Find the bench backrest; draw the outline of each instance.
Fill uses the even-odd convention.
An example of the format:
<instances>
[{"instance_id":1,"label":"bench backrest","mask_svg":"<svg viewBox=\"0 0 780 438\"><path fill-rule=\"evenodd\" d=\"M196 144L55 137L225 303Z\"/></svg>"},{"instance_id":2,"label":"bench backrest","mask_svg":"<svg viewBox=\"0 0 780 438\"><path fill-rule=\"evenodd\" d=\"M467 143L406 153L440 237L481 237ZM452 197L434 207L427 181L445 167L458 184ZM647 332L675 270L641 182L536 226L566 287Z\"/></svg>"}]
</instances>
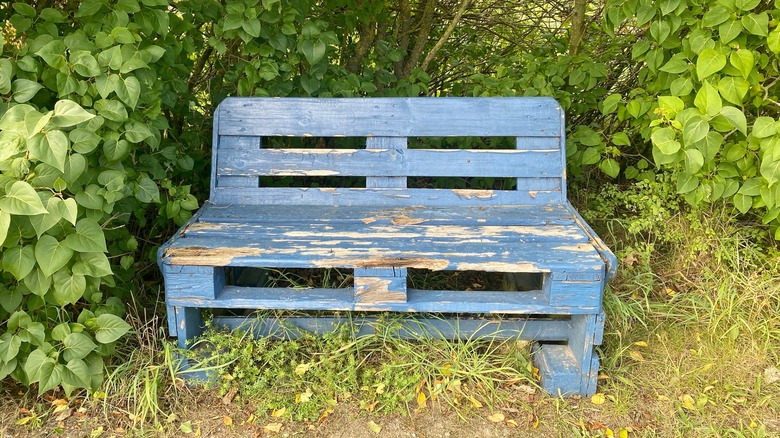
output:
<instances>
[{"instance_id":1,"label":"bench backrest","mask_svg":"<svg viewBox=\"0 0 780 438\"><path fill-rule=\"evenodd\" d=\"M562 203L565 199L565 150L563 114L559 104L551 98L517 97L508 98L228 98L221 103L215 113L211 190L211 202L216 204L291 205L504 205ZM407 188L407 177L476 177L517 178L517 188L513 190L475 190ZM407 149L408 137L516 137L516 149ZM275 149L263 148L263 137L366 137L365 149ZM260 176L366 176L366 188L260 187Z\"/></svg>"}]
</instances>

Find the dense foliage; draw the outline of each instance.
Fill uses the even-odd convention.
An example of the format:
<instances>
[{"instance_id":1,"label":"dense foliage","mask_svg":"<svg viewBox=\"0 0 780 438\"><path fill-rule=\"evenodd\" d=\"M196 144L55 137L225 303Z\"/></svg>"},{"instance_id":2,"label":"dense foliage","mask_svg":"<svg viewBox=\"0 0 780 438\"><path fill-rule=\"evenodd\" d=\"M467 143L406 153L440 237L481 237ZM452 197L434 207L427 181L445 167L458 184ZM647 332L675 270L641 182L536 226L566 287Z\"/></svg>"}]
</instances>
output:
<instances>
[{"instance_id":1,"label":"dense foliage","mask_svg":"<svg viewBox=\"0 0 780 438\"><path fill-rule=\"evenodd\" d=\"M155 247L187 219L206 195L211 112L228 95L285 96L552 95L560 101L569 119L567 150L571 174L626 179L654 179L658 172L671 172L680 195L693 205L727 199L741 213L756 213L780 236L780 135L777 130L780 30L774 29L780 10L757 0L633 0L591 4L579 21L571 3L447 0L356 1L262 0L41 0L0 5L0 251L0 379L9 376L25 384L37 383L41 393L60 385L68 391L81 387L96 389L103 376L103 361L130 327L121 319L131 292L144 289L144 278L153 280Z\"/></svg>"}]
</instances>

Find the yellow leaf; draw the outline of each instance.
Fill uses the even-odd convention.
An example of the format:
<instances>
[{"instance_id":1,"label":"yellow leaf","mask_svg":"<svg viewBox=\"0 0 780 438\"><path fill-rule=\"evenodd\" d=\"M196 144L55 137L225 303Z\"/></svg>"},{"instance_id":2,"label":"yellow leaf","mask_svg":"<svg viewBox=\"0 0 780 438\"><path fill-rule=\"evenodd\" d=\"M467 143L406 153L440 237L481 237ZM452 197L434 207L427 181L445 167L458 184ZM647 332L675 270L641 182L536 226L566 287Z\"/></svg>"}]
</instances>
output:
<instances>
[{"instance_id":1,"label":"yellow leaf","mask_svg":"<svg viewBox=\"0 0 780 438\"><path fill-rule=\"evenodd\" d=\"M379 395L379 394L383 394L385 391L385 387L387 386L383 383L379 383L381 384L378 384L375 390L375 393Z\"/></svg>"},{"instance_id":2,"label":"yellow leaf","mask_svg":"<svg viewBox=\"0 0 780 438\"><path fill-rule=\"evenodd\" d=\"M674 290L670 288L666 288L666 292L667 296L671 297L675 296L677 292Z\"/></svg>"},{"instance_id":3,"label":"yellow leaf","mask_svg":"<svg viewBox=\"0 0 780 438\"><path fill-rule=\"evenodd\" d=\"M695 410L695 402L692 396L688 394L684 394L684 395L680 397L680 400L683 408L687 410Z\"/></svg>"},{"instance_id":4,"label":"yellow leaf","mask_svg":"<svg viewBox=\"0 0 780 438\"><path fill-rule=\"evenodd\" d=\"M179 426L179 430L185 434L189 434L193 432L191 421L188 421L183 423Z\"/></svg>"},{"instance_id":5,"label":"yellow leaf","mask_svg":"<svg viewBox=\"0 0 780 438\"><path fill-rule=\"evenodd\" d=\"M605 432L605 436L609 438L614 438L614 433L611 429L607 428Z\"/></svg>"},{"instance_id":6,"label":"yellow leaf","mask_svg":"<svg viewBox=\"0 0 780 438\"><path fill-rule=\"evenodd\" d=\"M232 417L228 416L223 416L223 421L224 425L228 426L232 426L233 422L233 421Z\"/></svg>"},{"instance_id":7,"label":"yellow leaf","mask_svg":"<svg viewBox=\"0 0 780 438\"><path fill-rule=\"evenodd\" d=\"M310 363L301 363L303 364L299 364L295 367L294 372L297 375L303 375L311 368L312 364Z\"/></svg>"},{"instance_id":8,"label":"yellow leaf","mask_svg":"<svg viewBox=\"0 0 780 438\"><path fill-rule=\"evenodd\" d=\"M640 347L647 347L648 345L648 343L644 341L638 341L633 344Z\"/></svg>"},{"instance_id":9,"label":"yellow leaf","mask_svg":"<svg viewBox=\"0 0 780 438\"><path fill-rule=\"evenodd\" d=\"M417 400L418 408L421 409L425 408L427 405L427 398L424 392L419 392L417 396Z\"/></svg>"},{"instance_id":10,"label":"yellow leaf","mask_svg":"<svg viewBox=\"0 0 780 438\"><path fill-rule=\"evenodd\" d=\"M367 424L369 429L374 433L377 434L379 434L382 428L378 424L373 421L369 421Z\"/></svg>"},{"instance_id":11,"label":"yellow leaf","mask_svg":"<svg viewBox=\"0 0 780 438\"><path fill-rule=\"evenodd\" d=\"M497 423L502 422L506 419L503 413L498 412L488 416L487 418L489 421Z\"/></svg>"},{"instance_id":12,"label":"yellow leaf","mask_svg":"<svg viewBox=\"0 0 780 438\"><path fill-rule=\"evenodd\" d=\"M16 420L15 423L17 425L24 425L31 421L33 418L32 416L28 416Z\"/></svg>"},{"instance_id":13,"label":"yellow leaf","mask_svg":"<svg viewBox=\"0 0 780 438\"><path fill-rule=\"evenodd\" d=\"M311 398L313 394L310 389L308 389L303 393L297 394L296 397L296 403L301 403L308 402Z\"/></svg>"},{"instance_id":14,"label":"yellow leaf","mask_svg":"<svg viewBox=\"0 0 780 438\"><path fill-rule=\"evenodd\" d=\"M469 400L474 408L481 408L484 406L479 401L472 396L469 396Z\"/></svg>"},{"instance_id":15,"label":"yellow leaf","mask_svg":"<svg viewBox=\"0 0 780 438\"><path fill-rule=\"evenodd\" d=\"M51 404L54 406L60 407L63 406L67 406L68 404L68 402L66 400L62 399L56 399L51 402Z\"/></svg>"},{"instance_id":16,"label":"yellow leaf","mask_svg":"<svg viewBox=\"0 0 780 438\"><path fill-rule=\"evenodd\" d=\"M452 376L452 369L451 371L452 366L449 364L448 364L441 368L441 370L442 374L447 377Z\"/></svg>"},{"instance_id":17,"label":"yellow leaf","mask_svg":"<svg viewBox=\"0 0 780 438\"><path fill-rule=\"evenodd\" d=\"M278 433L282 430L283 426L282 423L269 423L263 427L263 431L268 434L273 433Z\"/></svg>"},{"instance_id":18,"label":"yellow leaf","mask_svg":"<svg viewBox=\"0 0 780 438\"><path fill-rule=\"evenodd\" d=\"M619 437L620 438L628 438L628 431L625 429L621 429L618 435Z\"/></svg>"},{"instance_id":19,"label":"yellow leaf","mask_svg":"<svg viewBox=\"0 0 780 438\"><path fill-rule=\"evenodd\" d=\"M56 406L54 410L53 409L53 413L59 413L64 411L68 409L68 407L67 402L64 404L54 405Z\"/></svg>"},{"instance_id":20,"label":"yellow leaf","mask_svg":"<svg viewBox=\"0 0 780 438\"><path fill-rule=\"evenodd\" d=\"M594 394L591 398L591 403L595 405L600 405L604 404L606 400L605 396L601 393L596 393L598 394Z\"/></svg>"},{"instance_id":21,"label":"yellow leaf","mask_svg":"<svg viewBox=\"0 0 780 438\"><path fill-rule=\"evenodd\" d=\"M276 417L277 418L282 416L286 413L286 409L287 408L283 407L282 408L274 410L272 413L272 417Z\"/></svg>"},{"instance_id":22,"label":"yellow leaf","mask_svg":"<svg viewBox=\"0 0 780 438\"><path fill-rule=\"evenodd\" d=\"M253 424L255 422L256 418L254 414L250 414L246 421L249 424Z\"/></svg>"},{"instance_id":23,"label":"yellow leaf","mask_svg":"<svg viewBox=\"0 0 780 438\"><path fill-rule=\"evenodd\" d=\"M643 355L638 351L633 350L629 352L629 356L636 361L641 362L645 361L645 359Z\"/></svg>"},{"instance_id":24,"label":"yellow leaf","mask_svg":"<svg viewBox=\"0 0 780 438\"><path fill-rule=\"evenodd\" d=\"M518 423L513 419L509 419L511 420L507 420L506 422L509 427L516 428L518 427Z\"/></svg>"}]
</instances>

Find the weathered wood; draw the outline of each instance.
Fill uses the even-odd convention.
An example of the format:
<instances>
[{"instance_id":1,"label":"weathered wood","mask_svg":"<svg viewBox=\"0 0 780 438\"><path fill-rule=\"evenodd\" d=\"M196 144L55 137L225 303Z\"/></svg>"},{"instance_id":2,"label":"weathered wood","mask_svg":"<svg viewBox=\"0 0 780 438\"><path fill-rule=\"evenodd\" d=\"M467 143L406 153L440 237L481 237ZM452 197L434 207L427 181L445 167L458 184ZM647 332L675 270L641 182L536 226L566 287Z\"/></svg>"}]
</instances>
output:
<instances>
[{"instance_id":1,"label":"weathered wood","mask_svg":"<svg viewBox=\"0 0 780 438\"><path fill-rule=\"evenodd\" d=\"M407 189L385 188L290 188L284 187L262 188L250 188L244 189L216 187L212 196L213 203L224 205L237 204L244 205L248 204L270 206L293 205L329 206L334 205L365 206L476 206L480 205L487 206L528 204L547 205L562 201L560 189L530 191L498 190L446 189Z\"/></svg>"},{"instance_id":2,"label":"weathered wood","mask_svg":"<svg viewBox=\"0 0 780 438\"><path fill-rule=\"evenodd\" d=\"M220 178L227 176L375 176L387 176L404 177L408 176L441 177L457 176L472 177L521 177L536 178L543 177L560 178L562 173L559 150L524 151L520 150L468 150L446 149L264 149L258 150L234 149L220 152L217 172ZM386 185L376 187L396 187Z\"/></svg>"},{"instance_id":3,"label":"weathered wood","mask_svg":"<svg viewBox=\"0 0 780 438\"><path fill-rule=\"evenodd\" d=\"M533 359L541 374L541 385L551 394L590 395L595 391L599 363L593 347L601 343L603 333L602 292L607 280L615 273L617 259L566 199L565 127L563 114L557 102L548 98L426 98L319 99L227 98L215 112L210 200L157 253L165 279L170 331L183 347L202 330L200 309L267 309L464 314L543 315L529 319L504 321L423 318L419 321L404 319L399 328L399 337L486 338L519 338L536 340ZM407 268L529 274L542 278L533 291L435 291L407 289ZM334 289L262 288L262 280L241 281L240 268L354 268L354 287ZM466 190L407 188L407 177L472 177L517 178L516 190ZM408 137L515 137L514 150L407 149ZM263 136L366 137L366 149L262 149ZM256 335L294 337L282 324L319 332L333 329L343 319L321 318L266 319L251 326ZM366 177L366 188L322 187L260 187L259 176L292 176L300 184L338 184L339 178L313 179L308 177ZM372 318L349 319L361 336L372 333ZM216 323L238 328L246 318L215 318ZM225 266L232 266L231 282L226 285Z\"/></svg>"},{"instance_id":4,"label":"weathered wood","mask_svg":"<svg viewBox=\"0 0 780 438\"><path fill-rule=\"evenodd\" d=\"M543 341L565 341L568 336L568 322L564 320L533 318L506 318L490 320L464 318L460 317L448 318L415 317L393 320L390 335L402 339L419 339L423 337L448 340L500 340L519 339ZM308 333L321 334L329 333L345 325L354 326L355 337L375 335L379 318L363 316L350 318L342 317L250 317L213 317L213 326L234 330L241 330L251 333L255 336L286 340L297 339ZM387 335L387 329L381 333Z\"/></svg>"},{"instance_id":5,"label":"weathered wood","mask_svg":"<svg viewBox=\"0 0 780 438\"><path fill-rule=\"evenodd\" d=\"M559 136L561 131L561 110L559 104L551 98L517 98L506 97L502 98L370 98L348 99L316 98L227 98L218 106L220 135L271 136L373 137L446 136L507 136L542 137Z\"/></svg>"},{"instance_id":6,"label":"weathered wood","mask_svg":"<svg viewBox=\"0 0 780 438\"><path fill-rule=\"evenodd\" d=\"M500 291L435 291L408 289L406 303L390 302L380 303L372 307L356 307L353 288L327 289L256 288L248 287L226 286L215 300L184 297L171 297L166 300L171 305L204 308L253 309L312 310L350 311L354 310L373 311L448 313L467 313L474 314L489 313L500 314L567 315L599 312L598 308L584 307L550 306L543 291L514 292Z\"/></svg>"}]
</instances>

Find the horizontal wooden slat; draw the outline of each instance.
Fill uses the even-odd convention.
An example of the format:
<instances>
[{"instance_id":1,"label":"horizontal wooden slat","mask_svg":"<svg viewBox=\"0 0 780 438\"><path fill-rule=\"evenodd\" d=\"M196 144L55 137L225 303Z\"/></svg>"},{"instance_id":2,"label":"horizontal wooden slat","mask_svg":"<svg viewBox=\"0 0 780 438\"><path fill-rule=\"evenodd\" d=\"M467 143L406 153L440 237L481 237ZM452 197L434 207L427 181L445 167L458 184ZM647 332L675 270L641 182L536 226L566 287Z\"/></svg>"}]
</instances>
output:
<instances>
[{"instance_id":1,"label":"horizontal wooden slat","mask_svg":"<svg viewBox=\"0 0 780 438\"><path fill-rule=\"evenodd\" d=\"M284 205L315 205L410 206L474 206L479 205L488 206L492 205L551 204L561 201L561 191L517 191L438 189L385 189L341 188L250 188L244 189L215 187L212 202L216 204L245 204L275 206Z\"/></svg>"},{"instance_id":2,"label":"horizontal wooden slat","mask_svg":"<svg viewBox=\"0 0 780 438\"><path fill-rule=\"evenodd\" d=\"M275 176L418 176L515 177L561 177L562 173L560 151L487 150L385 149L237 149L220 151L217 175L246 176L270 175Z\"/></svg>"},{"instance_id":3,"label":"horizontal wooden slat","mask_svg":"<svg viewBox=\"0 0 780 438\"><path fill-rule=\"evenodd\" d=\"M167 304L178 306L204 308L301 310L380 311L412 312L461 313L547 314L579 314L596 312L596 308L582 307L550 306L541 292L436 291L409 289L406 303L383 303L375 307L367 307L355 306L353 289L310 289L298 290L283 288L256 288L227 286L216 300L209 300L190 298L169 298Z\"/></svg>"},{"instance_id":4,"label":"horizontal wooden slat","mask_svg":"<svg viewBox=\"0 0 780 438\"><path fill-rule=\"evenodd\" d=\"M352 224L341 224L337 225L328 223L302 224L247 224L223 222L209 222L201 221L191 225L184 230L184 237L220 237L246 239L253 241L265 240L308 241L321 245L327 245L337 241L339 245L359 245L364 247L379 244L389 239L414 239L410 246L421 246L429 242L438 242L451 241L456 242L469 241L510 245L520 242L557 242L563 245L573 245L590 241L588 237L577 225L541 225L527 226L495 225L481 226L445 225L441 224L433 225L416 224L412 225Z\"/></svg>"},{"instance_id":5,"label":"horizontal wooden slat","mask_svg":"<svg viewBox=\"0 0 780 438\"><path fill-rule=\"evenodd\" d=\"M219 106L219 135L294 136L350 136L359 137L374 136L397 137L422 136L503 136L548 137L561 135L561 109L557 102L550 98L506 98L362 98L356 99L316 98L227 98Z\"/></svg>"},{"instance_id":6,"label":"horizontal wooden slat","mask_svg":"<svg viewBox=\"0 0 780 438\"><path fill-rule=\"evenodd\" d=\"M200 211L200 220L205 222L252 223L270 224L275 223L291 224L300 223L312 224L317 223L389 224L398 225L420 224L437 225L524 225L563 225L576 223L573 214L562 205L536 206L532 205L473 207L460 206L452 207L408 207L386 208L373 206L324 206L315 209L306 205L293 205L268 207L255 205L216 205L207 202Z\"/></svg>"},{"instance_id":7,"label":"horizontal wooden slat","mask_svg":"<svg viewBox=\"0 0 780 438\"><path fill-rule=\"evenodd\" d=\"M174 265L315 268L369 268L373 267L422 268L433 270L449 270L507 272L523 272L528 273L558 271L565 272L602 271L604 263L592 245L586 243L540 242L527 242L518 241L509 246L505 241L481 239L426 239L419 243L412 239L402 238L377 240L354 238L329 239L303 238L293 241L286 239L244 239L236 237L193 237L177 237L163 255L163 262Z\"/></svg>"},{"instance_id":8,"label":"horizontal wooden slat","mask_svg":"<svg viewBox=\"0 0 780 438\"><path fill-rule=\"evenodd\" d=\"M452 340L466 340L471 339L494 340L521 339L543 341L565 341L568 337L568 321L557 319L533 319L503 318L499 320L456 318L407 317L394 319L390 322L393 328L388 334L402 339L413 339L428 338ZM281 318L248 316L250 317L213 317L213 326L233 330L243 330L251 333L256 337L269 337L273 339L297 339L306 333L323 334L331 332L344 325L355 327L355 336L361 337L375 334L379 318L370 316L345 318L333 317L287 317ZM382 334L387 335L388 331L383 329ZM380 328L386 326L379 323Z\"/></svg>"}]
</instances>

